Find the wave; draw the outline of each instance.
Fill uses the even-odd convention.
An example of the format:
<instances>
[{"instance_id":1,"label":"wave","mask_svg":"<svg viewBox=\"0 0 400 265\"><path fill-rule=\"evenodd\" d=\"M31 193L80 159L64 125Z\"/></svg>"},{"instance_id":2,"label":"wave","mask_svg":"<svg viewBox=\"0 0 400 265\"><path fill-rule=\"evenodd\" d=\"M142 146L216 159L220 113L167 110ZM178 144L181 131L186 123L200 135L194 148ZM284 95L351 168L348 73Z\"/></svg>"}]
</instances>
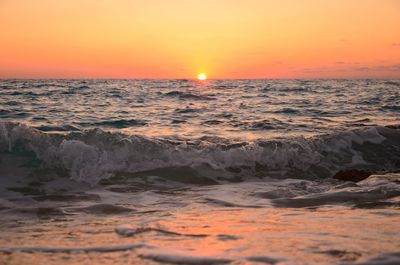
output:
<instances>
[{"instance_id":1,"label":"wave","mask_svg":"<svg viewBox=\"0 0 400 265\"><path fill-rule=\"evenodd\" d=\"M119 129L126 128L136 126L143 126L147 124L147 122L143 120L129 119L120 119L116 120L109 120L97 122L87 123L82 123L84 122L79 123L79 125L84 126L100 126L116 128L121 128Z\"/></svg>"},{"instance_id":2,"label":"wave","mask_svg":"<svg viewBox=\"0 0 400 265\"><path fill-rule=\"evenodd\" d=\"M79 131L80 129L74 126L70 125L54 126L47 125L44 125L35 127L37 129L41 131L48 132L55 131L64 132Z\"/></svg>"},{"instance_id":3,"label":"wave","mask_svg":"<svg viewBox=\"0 0 400 265\"><path fill-rule=\"evenodd\" d=\"M211 137L204 137L199 139L161 138L151 138L139 135L127 135L120 133L113 133L95 129L61 134L47 133L23 124L8 122L0 122L0 156L13 155L24 156L36 162L42 170L61 172L73 179L94 185L101 181L112 177L125 176L136 178L146 176L156 176L184 183L213 184L234 181L243 181L267 177L278 178L299 178L310 179L331 177L340 170L351 168L363 168L381 170L400 170L400 133L399 126L385 127L375 126L308 138L301 137L260 140L252 142L236 142L230 139Z\"/></svg>"},{"instance_id":4,"label":"wave","mask_svg":"<svg viewBox=\"0 0 400 265\"><path fill-rule=\"evenodd\" d=\"M175 97L180 99L181 100L215 100L215 98L208 96L204 95L200 95L188 92L176 91L171 91L163 94L168 97Z\"/></svg>"},{"instance_id":5,"label":"wave","mask_svg":"<svg viewBox=\"0 0 400 265\"><path fill-rule=\"evenodd\" d=\"M105 246L83 247L58 247L36 246L29 246L7 247L0 247L0 253L12 253L16 252L37 253L77 253L82 252L91 253L89 252L103 253L123 251L132 250L140 248L146 248L147 246L143 244L128 244L124 245Z\"/></svg>"},{"instance_id":6,"label":"wave","mask_svg":"<svg viewBox=\"0 0 400 265\"><path fill-rule=\"evenodd\" d=\"M299 110L291 108L285 108L278 110L274 111L274 113L292 114L299 113Z\"/></svg>"}]
</instances>

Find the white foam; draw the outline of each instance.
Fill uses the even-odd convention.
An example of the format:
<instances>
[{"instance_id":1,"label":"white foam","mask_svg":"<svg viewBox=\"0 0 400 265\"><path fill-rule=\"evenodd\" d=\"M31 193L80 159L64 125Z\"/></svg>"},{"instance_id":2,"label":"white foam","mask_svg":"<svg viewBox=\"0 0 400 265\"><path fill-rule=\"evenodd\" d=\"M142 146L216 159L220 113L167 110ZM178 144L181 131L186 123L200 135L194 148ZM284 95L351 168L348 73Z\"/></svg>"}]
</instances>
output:
<instances>
[{"instance_id":1,"label":"white foam","mask_svg":"<svg viewBox=\"0 0 400 265\"><path fill-rule=\"evenodd\" d=\"M18 144L22 144L28 151L33 151L38 158L50 166L62 167L67 169L72 179L89 183L93 185L102 179L109 178L117 172L125 172L132 173L168 167L184 167L201 168L205 165L214 170L224 171L229 168L245 168L242 176L248 178L254 175L281 177L302 177L302 175L324 177L330 176L340 169L358 165L368 165L361 152L353 149L353 143L362 144L366 142L381 144L386 138L379 133L378 127L374 127L307 139L301 137L266 141L258 141L230 148L223 143L212 143L205 141L196 144L188 145L186 141L177 141L174 145L167 141L137 136L128 136L117 133L107 133L100 130L93 130L78 134L71 135L67 137L59 136L55 137L20 124L0 123L0 145L11 150Z\"/></svg>"}]
</instances>

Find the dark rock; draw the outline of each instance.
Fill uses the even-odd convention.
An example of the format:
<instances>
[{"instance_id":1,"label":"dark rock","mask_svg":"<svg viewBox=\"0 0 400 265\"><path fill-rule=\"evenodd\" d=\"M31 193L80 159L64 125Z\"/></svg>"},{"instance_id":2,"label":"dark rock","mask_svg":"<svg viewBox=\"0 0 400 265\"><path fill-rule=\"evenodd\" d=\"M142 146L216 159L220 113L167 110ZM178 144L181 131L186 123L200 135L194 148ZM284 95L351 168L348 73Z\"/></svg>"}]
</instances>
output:
<instances>
[{"instance_id":1,"label":"dark rock","mask_svg":"<svg viewBox=\"0 0 400 265\"><path fill-rule=\"evenodd\" d=\"M333 177L335 179L346 181L358 182L363 180L367 178L375 172L364 170L353 169L349 169L347 170L342 170L336 173Z\"/></svg>"}]
</instances>

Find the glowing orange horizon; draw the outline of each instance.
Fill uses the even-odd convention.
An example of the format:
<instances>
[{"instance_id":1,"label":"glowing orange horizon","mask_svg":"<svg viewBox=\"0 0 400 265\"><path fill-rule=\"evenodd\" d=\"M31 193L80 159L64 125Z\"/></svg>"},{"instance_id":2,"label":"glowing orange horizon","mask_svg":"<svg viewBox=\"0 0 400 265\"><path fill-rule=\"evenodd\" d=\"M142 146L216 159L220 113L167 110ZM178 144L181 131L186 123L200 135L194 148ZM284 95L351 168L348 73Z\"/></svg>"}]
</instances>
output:
<instances>
[{"instance_id":1,"label":"glowing orange horizon","mask_svg":"<svg viewBox=\"0 0 400 265\"><path fill-rule=\"evenodd\" d=\"M0 78L191 78L201 70L217 78L366 78L400 78L400 2L396 0L351 0L347 1L287 0L279 1L257 0L219 1L205 0L201 2L172 0L142 1L138 0L104 1L89 0L85 1L51 0L34 1L18 0L0 1Z\"/></svg>"}]
</instances>

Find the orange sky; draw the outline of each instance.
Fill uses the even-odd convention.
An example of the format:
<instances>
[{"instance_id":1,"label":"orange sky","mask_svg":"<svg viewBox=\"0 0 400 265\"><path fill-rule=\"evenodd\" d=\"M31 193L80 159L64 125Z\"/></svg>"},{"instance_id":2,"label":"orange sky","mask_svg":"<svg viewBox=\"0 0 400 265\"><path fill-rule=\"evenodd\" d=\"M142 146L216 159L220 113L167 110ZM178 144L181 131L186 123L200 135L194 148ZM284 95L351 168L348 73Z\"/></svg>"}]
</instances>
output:
<instances>
[{"instance_id":1,"label":"orange sky","mask_svg":"<svg viewBox=\"0 0 400 265\"><path fill-rule=\"evenodd\" d=\"M294 78L359 77L400 78L400 0L193 0L0 0L0 78L193 78L200 72L206 72L210 78Z\"/></svg>"}]
</instances>

